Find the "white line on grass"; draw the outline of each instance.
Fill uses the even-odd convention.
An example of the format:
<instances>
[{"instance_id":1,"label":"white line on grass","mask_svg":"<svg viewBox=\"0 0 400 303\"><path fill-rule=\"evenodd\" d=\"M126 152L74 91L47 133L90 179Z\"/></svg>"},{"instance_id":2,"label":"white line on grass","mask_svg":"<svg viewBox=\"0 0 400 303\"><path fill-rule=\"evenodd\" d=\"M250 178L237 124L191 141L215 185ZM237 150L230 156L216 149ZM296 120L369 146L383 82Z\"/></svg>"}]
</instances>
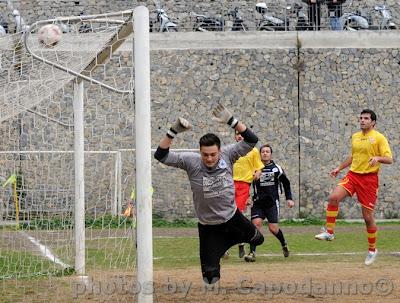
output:
<instances>
[{"instance_id":1,"label":"white line on grass","mask_svg":"<svg viewBox=\"0 0 400 303\"><path fill-rule=\"evenodd\" d=\"M71 266L63 262L51 252L49 248L42 244L37 240L34 237L30 236L24 232L20 232L25 236L37 247L44 257L48 258L48 259L64 268L70 268Z\"/></svg>"},{"instance_id":2,"label":"white line on grass","mask_svg":"<svg viewBox=\"0 0 400 303\"><path fill-rule=\"evenodd\" d=\"M198 236L159 236L154 236L153 239L183 239L181 238L190 239L198 239ZM130 235L126 235L128 236L109 237L96 237L88 238L87 236L87 240L106 240L121 239L125 239L133 237Z\"/></svg>"},{"instance_id":3,"label":"white line on grass","mask_svg":"<svg viewBox=\"0 0 400 303\"><path fill-rule=\"evenodd\" d=\"M328 256L349 255L363 255L366 253L362 252L342 252L344 253L336 252L338 253L333 252L330 252L326 253L292 253L289 255L294 256ZM184 259L195 258L199 256L190 256L182 257L184 256L180 257L156 257L152 258L155 260L168 259ZM278 257L283 255L281 254L274 254L270 253L272 254L257 254L257 256L268 257ZM400 252L387 252L385 253L380 253L380 255L390 255L399 256L400 258Z\"/></svg>"}]
</instances>

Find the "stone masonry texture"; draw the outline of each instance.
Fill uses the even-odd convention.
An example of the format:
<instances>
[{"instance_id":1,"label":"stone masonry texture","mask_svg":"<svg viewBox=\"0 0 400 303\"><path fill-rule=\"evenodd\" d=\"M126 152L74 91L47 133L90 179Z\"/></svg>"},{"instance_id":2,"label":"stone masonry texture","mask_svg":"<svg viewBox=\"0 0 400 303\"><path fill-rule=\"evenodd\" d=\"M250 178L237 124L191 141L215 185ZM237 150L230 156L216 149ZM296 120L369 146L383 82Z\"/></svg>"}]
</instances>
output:
<instances>
[{"instance_id":1,"label":"stone masonry texture","mask_svg":"<svg viewBox=\"0 0 400 303\"><path fill-rule=\"evenodd\" d=\"M258 135L262 144L269 143L274 147L274 158L285 170L291 181L296 207L288 211L282 195L281 210L283 219L313 215L324 218L327 197L338 181L330 178L327 174L350 154L350 135L358 130L358 115L363 108L372 108L378 114L377 129L388 137L395 159L399 152L399 136L396 124L400 116L399 84L400 52L393 48L323 48L307 49L295 48L193 49L153 50L151 54L152 112L152 146L156 147L166 129L179 115L188 118L194 126L193 131L182 134L174 142L174 148L197 149L200 136L207 132L219 133L224 145L233 142L233 132L226 126L216 125L211 119L211 109L219 102L227 106ZM122 205L127 202L134 180L134 164L135 128L134 103L129 98L108 93L92 85L87 87L89 96L85 104L85 150L110 151L122 150ZM0 127L2 150L73 150L73 127L65 127L27 112L3 123ZM170 219L194 217L190 188L184 172L153 163L154 215ZM87 161L87 204L96 203L100 196L105 200L96 212L109 211L115 191L113 181L115 159L110 155L101 155ZM378 218L391 218L400 216L400 207L395 197L399 195L399 174L396 161L393 165L383 167L380 176L379 202L376 210ZM94 9L107 10L108 1L59 1L47 11L42 8L51 1L14 1L24 7L36 2L35 9L26 7L27 15L45 19L50 11L54 14L77 14L80 4L89 13L100 13ZM36 111L73 125L72 84L35 108ZM97 72L100 78L117 73L119 79L129 79L130 69L133 65L131 52L119 51ZM348 198L342 205L340 212L341 218L361 218L360 207L354 198ZM73 167L70 162L66 176L60 174L58 182L68 188ZM114 1L113 10L126 9L127 1ZM33 166L25 164L21 165L27 172ZM99 173L110 176L99 181ZM214 8L217 1L211 1L206 4ZM182 7L184 2L175 2Z\"/></svg>"}]
</instances>

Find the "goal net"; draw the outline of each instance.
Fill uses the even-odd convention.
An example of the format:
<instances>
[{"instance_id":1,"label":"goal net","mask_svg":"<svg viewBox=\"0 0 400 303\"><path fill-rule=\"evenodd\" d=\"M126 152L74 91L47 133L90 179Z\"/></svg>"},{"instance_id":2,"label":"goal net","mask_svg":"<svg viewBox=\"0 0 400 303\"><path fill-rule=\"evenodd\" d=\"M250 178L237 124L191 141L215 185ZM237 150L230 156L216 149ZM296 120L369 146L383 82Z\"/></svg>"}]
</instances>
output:
<instances>
[{"instance_id":1,"label":"goal net","mask_svg":"<svg viewBox=\"0 0 400 303\"><path fill-rule=\"evenodd\" d=\"M53 285L55 280L74 273L75 251L74 229L75 223L74 208L75 194L74 173L74 84L79 74L91 81L84 83L85 163L85 232L86 274L94 280L106 281L122 275L131 280L136 267L135 222L135 203L132 193L135 181L134 172L134 102L131 95L133 76L132 48L116 52L132 31L133 11L126 11L117 13L92 16L66 17L36 23L31 26L29 35L16 34L0 37L0 164L0 277L2 292L6 298L15 298L22 288L28 291L41 285ZM54 47L45 47L38 42L37 33L41 26L48 23L57 24L63 31L61 41ZM71 282L65 287L58 283L59 288L48 297L43 297L43 301L50 301L57 295L71 295L71 284L76 282ZM127 216L121 215L129 205L133 206L132 213ZM76 288L82 290L80 283Z\"/></svg>"},{"instance_id":2,"label":"goal net","mask_svg":"<svg viewBox=\"0 0 400 303\"><path fill-rule=\"evenodd\" d=\"M24 111L33 107L52 95L72 80L78 74L83 74L96 81L97 68L109 58L117 47L121 45L129 33L131 26L132 11L128 11L117 14L94 16L85 16L78 18L61 18L38 23L27 37L26 45L33 54L28 53L23 44L23 36L18 34L2 37L1 49L0 82L1 91L0 100L1 104L0 115L0 123ZM59 43L53 47L46 47L38 41L37 32L43 25L50 22L58 25L64 32ZM111 85L120 86L128 92L127 80L114 77L102 80ZM48 62L63 67L64 71L48 65ZM35 55L47 61L34 60Z\"/></svg>"}]
</instances>

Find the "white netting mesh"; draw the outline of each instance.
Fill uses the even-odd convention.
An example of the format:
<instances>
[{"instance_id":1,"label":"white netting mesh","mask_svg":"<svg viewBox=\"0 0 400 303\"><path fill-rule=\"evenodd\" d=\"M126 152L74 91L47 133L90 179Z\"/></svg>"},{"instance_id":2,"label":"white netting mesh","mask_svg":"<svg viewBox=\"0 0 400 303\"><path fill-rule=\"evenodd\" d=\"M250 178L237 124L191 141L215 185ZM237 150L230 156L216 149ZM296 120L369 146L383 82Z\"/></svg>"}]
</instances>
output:
<instances>
[{"instance_id":1,"label":"white netting mesh","mask_svg":"<svg viewBox=\"0 0 400 303\"><path fill-rule=\"evenodd\" d=\"M94 69L112 54L112 48L116 48L126 37L127 29L133 25L125 22L132 19L132 11L91 17L76 17L56 19L46 23L40 23L31 27L26 43L32 53L44 59L78 73L83 73L91 77ZM21 33L0 38L0 123L34 106L49 97L66 84L76 77L38 60L36 60L28 53L23 44L23 37ZM38 41L37 32L43 25L50 23L58 24L65 31L59 43L53 47L46 47ZM121 87L121 81L110 79L110 85ZM128 79L122 89L128 90L130 85Z\"/></svg>"},{"instance_id":2,"label":"white netting mesh","mask_svg":"<svg viewBox=\"0 0 400 303\"><path fill-rule=\"evenodd\" d=\"M134 275L136 263L135 230L134 219L121 216L129 201L134 182L134 169L131 162L122 169L120 149L132 148L134 141L134 112L132 95L128 92L132 86L132 52L114 52L132 31L132 10L113 14L64 18L31 26L31 32L27 37L27 46L34 55L25 49L22 33L0 37L0 182L5 187L0 187L0 271L1 291L6 301L18 294L18 288L37 288L39 284L54 283L54 276L62 276L72 272L75 260L74 209L75 198L73 145L74 141L73 80L76 76L38 60L35 55L74 72L83 74L93 79L92 83L84 82L85 130L85 191L86 274L106 280L115 273ZM45 23L58 23L65 30L60 41L55 47L47 48L38 43L36 32ZM43 292L43 302L50 302L59 296L71 298L71 281L64 280L57 285L58 291L50 293ZM9 176L15 176L15 180L5 184ZM40 283L31 277L44 276ZM22 291L21 301L29 301ZM113 87L115 91L109 91L105 86ZM129 159L134 159L130 150ZM95 81L102 82L100 87Z\"/></svg>"},{"instance_id":3,"label":"white netting mesh","mask_svg":"<svg viewBox=\"0 0 400 303\"><path fill-rule=\"evenodd\" d=\"M16 172L17 178L15 193L11 183L0 192L0 220L5 227L0 234L0 280L17 279L42 275L51 276L74 266L74 186L73 152L0 152L1 163L0 176L4 179ZM107 270L117 268L124 271L134 269L135 264L134 226L132 220L117 215L128 202L133 180L131 175L123 176L125 182L120 183L117 172L121 170L117 158L118 152L87 152L85 158L87 170L85 175L86 201L85 211L86 217L86 245L88 251L86 261L88 274L92 274L99 270ZM15 199L17 195L19 206L19 225L17 231ZM98 250L102 252L101 260L97 255ZM118 203L119 199L124 199L124 203Z\"/></svg>"}]
</instances>

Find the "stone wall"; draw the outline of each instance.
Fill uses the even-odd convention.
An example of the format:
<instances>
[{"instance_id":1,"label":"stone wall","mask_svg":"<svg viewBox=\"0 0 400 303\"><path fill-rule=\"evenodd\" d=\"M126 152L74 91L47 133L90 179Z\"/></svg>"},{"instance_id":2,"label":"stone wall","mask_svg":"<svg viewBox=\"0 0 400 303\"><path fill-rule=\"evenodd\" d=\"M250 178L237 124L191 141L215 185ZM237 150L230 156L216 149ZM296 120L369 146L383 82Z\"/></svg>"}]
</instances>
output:
<instances>
[{"instance_id":1,"label":"stone wall","mask_svg":"<svg viewBox=\"0 0 400 303\"><path fill-rule=\"evenodd\" d=\"M178 116L186 117L191 120L194 126L194 131L185 133L176 140L174 147L179 148L198 148L198 137L208 132L217 132L225 145L233 142L233 131L226 126L217 125L211 119L210 114L213 107L219 102L227 105L239 117L257 133L262 143L268 142L273 145L276 151L276 157L288 171L294 188L298 187L298 181L296 177L298 170L297 126L293 123L297 118L297 99L292 97L297 95L297 90L293 83L297 83L297 73L293 67L297 59L295 49L288 49L279 51L268 49L234 49L224 50L208 49L204 50L182 50L158 51L153 54L152 79L153 83L161 83L153 91L152 99L153 127L153 137L156 143L163 133L166 126ZM169 178L164 174L162 183ZM154 176L165 170L161 168ZM180 199L179 194L175 197Z\"/></svg>"},{"instance_id":2,"label":"stone wall","mask_svg":"<svg viewBox=\"0 0 400 303\"><path fill-rule=\"evenodd\" d=\"M329 171L340 163L349 153L351 134L358 130L358 116L362 108L370 107L378 113L378 129L388 137L395 155L399 154L399 136L396 125L400 115L398 90L400 61L398 46L400 37L396 32L383 35L350 33L327 33L304 34L299 36L295 33L279 34L270 33L236 34L170 33L152 35L151 71L152 91L152 143L155 148L168 126L179 116L187 117L194 125L193 131L182 134L174 142L174 148L198 148L197 139L206 132L217 132L225 145L233 141L233 132L226 126L216 125L210 118L211 108L220 102L228 106L241 119L255 131L260 138L260 143L270 143L274 148L274 158L286 171L291 181L297 207L291 211L282 205L282 216L287 218L310 215L324 216L326 199L338 180L328 178ZM134 181L134 153L129 150L135 147L134 128L134 108L131 100L110 94L92 85L88 89L85 112L85 150L122 151L122 205L127 201ZM4 150L72 150L72 129L27 112L19 115L15 120L4 122L0 130ZM168 218L194 217L189 185L184 172L155 163L152 170L154 193L154 214ZM99 205L97 212L110 209L110 204L116 190L111 180L115 173L115 158L106 157L87 169L87 206L95 205L101 197L107 197L107 206ZM396 164L382 168L377 214L379 218L398 216L400 212L397 200L399 175ZM67 86L64 91L37 107L34 110L72 123L72 88ZM104 68L111 74L122 65L130 68L132 64L129 40ZM360 210L355 200L346 199L339 215L346 218L360 218ZM126 67L119 77L129 79ZM354 47L354 43L364 44L363 47ZM333 47L326 44L323 39L328 39ZM389 41L394 45L387 45L383 41Z\"/></svg>"},{"instance_id":3,"label":"stone wall","mask_svg":"<svg viewBox=\"0 0 400 303\"><path fill-rule=\"evenodd\" d=\"M378 114L377 129L388 137L395 156L399 154L399 138L395 121L400 117L398 104L400 100L396 91L400 80L397 74L399 67L399 53L397 49L312 49L301 52L301 57L304 63L300 76L299 110L301 114L300 123L300 201L305 214L313 213L323 216L323 204L336 181L331 180L327 173L335 167L351 153L350 146L351 135L358 129L358 115L362 108L371 108ZM399 179L397 164L389 166L383 166L380 181L379 203L377 207L377 213L379 217L389 217L394 213L398 213L399 205L393 191L397 186ZM340 215L344 217L357 217L359 213L359 205L349 198L343 206Z\"/></svg>"}]
</instances>

